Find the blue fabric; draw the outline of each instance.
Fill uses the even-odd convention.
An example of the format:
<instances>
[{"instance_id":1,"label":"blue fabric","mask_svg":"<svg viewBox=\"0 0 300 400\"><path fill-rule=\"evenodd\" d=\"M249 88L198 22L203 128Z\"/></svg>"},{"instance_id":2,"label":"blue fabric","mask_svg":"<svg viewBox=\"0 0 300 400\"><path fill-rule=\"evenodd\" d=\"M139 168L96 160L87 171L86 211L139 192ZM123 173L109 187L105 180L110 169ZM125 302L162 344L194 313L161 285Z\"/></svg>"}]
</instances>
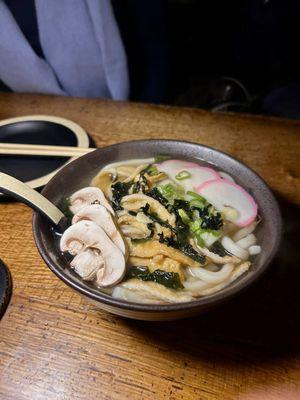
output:
<instances>
[{"instance_id":1,"label":"blue fabric","mask_svg":"<svg viewBox=\"0 0 300 400\"><path fill-rule=\"evenodd\" d=\"M38 56L29 44L4 1L0 0L0 79L15 92L31 92L90 97L103 97L121 100L128 99L129 85L126 56L118 29L109 0L65 0L53 1L35 0L40 42L45 59Z\"/></svg>"}]
</instances>

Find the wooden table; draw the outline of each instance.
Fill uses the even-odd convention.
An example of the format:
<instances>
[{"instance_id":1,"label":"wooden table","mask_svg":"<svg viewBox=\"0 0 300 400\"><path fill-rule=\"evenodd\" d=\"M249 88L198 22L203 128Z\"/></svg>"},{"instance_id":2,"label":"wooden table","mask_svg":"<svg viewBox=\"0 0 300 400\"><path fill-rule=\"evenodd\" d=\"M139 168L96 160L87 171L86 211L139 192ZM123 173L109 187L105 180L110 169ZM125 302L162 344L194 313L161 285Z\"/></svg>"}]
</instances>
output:
<instances>
[{"instance_id":1,"label":"wooden table","mask_svg":"<svg viewBox=\"0 0 300 400\"><path fill-rule=\"evenodd\" d=\"M9 267L13 278L13 294L9 308L0 323L0 400L139 399L200 399L206 400L242 398L245 393L261 389L269 393L281 386L295 389L300 383L300 242L299 238L300 170L300 122L258 117L210 113L198 110L96 100L27 95L0 94L0 119L29 114L54 114L71 119L83 126L93 137L99 147L109 144L132 139L149 138L173 138L190 140L212 146L229 153L250 165L271 185L281 202L285 225L285 240L279 255L264 278L245 293L219 309L193 319L164 323L150 323L123 319L99 310L65 285L44 265L34 245L31 229L31 210L19 203L0 204L0 256Z\"/></svg>"}]
</instances>

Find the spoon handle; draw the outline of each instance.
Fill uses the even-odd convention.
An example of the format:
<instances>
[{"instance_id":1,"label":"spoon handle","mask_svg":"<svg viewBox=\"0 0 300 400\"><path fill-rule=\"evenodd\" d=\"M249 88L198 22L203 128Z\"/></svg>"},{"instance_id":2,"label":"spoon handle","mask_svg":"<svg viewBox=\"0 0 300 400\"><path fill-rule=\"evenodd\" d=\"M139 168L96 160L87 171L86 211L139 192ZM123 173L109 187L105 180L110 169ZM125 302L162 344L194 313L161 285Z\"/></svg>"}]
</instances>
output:
<instances>
[{"instance_id":1,"label":"spoon handle","mask_svg":"<svg viewBox=\"0 0 300 400\"><path fill-rule=\"evenodd\" d=\"M0 191L28 205L32 208L40 212L48 218L57 226L64 216L64 214L52 203L46 198L36 191L24 183L13 177L4 173L0 173Z\"/></svg>"}]
</instances>

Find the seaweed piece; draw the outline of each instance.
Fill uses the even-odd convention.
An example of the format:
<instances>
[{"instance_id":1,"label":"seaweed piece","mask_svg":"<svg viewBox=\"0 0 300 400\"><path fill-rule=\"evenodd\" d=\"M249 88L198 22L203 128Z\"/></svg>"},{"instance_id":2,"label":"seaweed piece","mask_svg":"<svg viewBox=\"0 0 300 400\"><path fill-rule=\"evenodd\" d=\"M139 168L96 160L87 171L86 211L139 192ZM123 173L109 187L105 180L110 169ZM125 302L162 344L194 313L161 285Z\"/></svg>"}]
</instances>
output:
<instances>
[{"instance_id":1,"label":"seaweed piece","mask_svg":"<svg viewBox=\"0 0 300 400\"><path fill-rule=\"evenodd\" d=\"M217 254L222 257L229 255L233 255L227 251L221 243L222 242L216 241L217 242L213 243L210 249L213 253Z\"/></svg>"},{"instance_id":2,"label":"seaweed piece","mask_svg":"<svg viewBox=\"0 0 300 400\"><path fill-rule=\"evenodd\" d=\"M150 212L150 207L149 203L146 203L146 205L140 208L140 211L144 213L147 216L153 221L156 222L162 226L169 228L172 231L177 231L166 221L164 221L158 217L156 213Z\"/></svg>"},{"instance_id":3,"label":"seaweed piece","mask_svg":"<svg viewBox=\"0 0 300 400\"><path fill-rule=\"evenodd\" d=\"M111 186L112 194L112 206L115 211L123 209L120 204L121 200L124 196L128 195L130 187L132 186L132 182L125 183L123 182L116 182L115 184Z\"/></svg>"},{"instance_id":4,"label":"seaweed piece","mask_svg":"<svg viewBox=\"0 0 300 400\"><path fill-rule=\"evenodd\" d=\"M174 236L168 237L164 237L164 233L160 233L159 236L159 242L162 243L166 244L167 246L172 247L179 250L186 255L192 259L202 264L205 264L206 258L206 257L195 250L192 245L186 242L181 242L177 240Z\"/></svg>"},{"instance_id":5,"label":"seaweed piece","mask_svg":"<svg viewBox=\"0 0 300 400\"><path fill-rule=\"evenodd\" d=\"M132 216L137 216L137 212L133 211L134 210L130 210L129 209L128 214Z\"/></svg>"},{"instance_id":6,"label":"seaweed piece","mask_svg":"<svg viewBox=\"0 0 300 400\"><path fill-rule=\"evenodd\" d=\"M183 287L178 273L170 272L165 271L158 269L152 272L150 272L148 267L140 266L135 267L131 267L128 272L126 277L129 279L132 278L137 278L144 281L150 281L155 282L164 286L168 288L175 289L182 289Z\"/></svg>"},{"instance_id":7,"label":"seaweed piece","mask_svg":"<svg viewBox=\"0 0 300 400\"><path fill-rule=\"evenodd\" d=\"M158 189L159 188L153 187L148 193L147 191L147 196L148 196L156 200L164 206L166 206L168 204L168 200L164 197Z\"/></svg>"},{"instance_id":8,"label":"seaweed piece","mask_svg":"<svg viewBox=\"0 0 300 400\"><path fill-rule=\"evenodd\" d=\"M155 166L151 164L149 164L145 169L141 171L142 172L140 173L147 174L150 176L154 176L159 174L159 172L156 166Z\"/></svg>"},{"instance_id":9,"label":"seaweed piece","mask_svg":"<svg viewBox=\"0 0 300 400\"><path fill-rule=\"evenodd\" d=\"M147 171L147 168L146 168L140 172L139 176L138 181L133 184L132 189L132 193L137 193L141 191L143 193L145 193L148 188L148 184L145 175Z\"/></svg>"},{"instance_id":10,"label":"seaweed piece","mask_svg":"<svg viewBox=\"0 0 300 400\"><path fill-rule=\"evenodd\" d=\"M223 225L223 221L220 213L219 212L215 212L210 210L212 206L210 204L202 208L194 207L190 208L194 211L197 211L202 221L201 224L201 228L204 229L219 230Z\"/></svg>"},{"instance_id":11,"label":"seaweed piece","mask_svg":"<svg viewBox=\"0 0 300 400\"><path fill-rule=\"evenodd\" d=\"M61 200L58 207L62 212L68 219L72 219L74 214L72 212L70 209L70 204L71 206L70 199L71 198L66 197Z\"/></svg>"}]
</instances>

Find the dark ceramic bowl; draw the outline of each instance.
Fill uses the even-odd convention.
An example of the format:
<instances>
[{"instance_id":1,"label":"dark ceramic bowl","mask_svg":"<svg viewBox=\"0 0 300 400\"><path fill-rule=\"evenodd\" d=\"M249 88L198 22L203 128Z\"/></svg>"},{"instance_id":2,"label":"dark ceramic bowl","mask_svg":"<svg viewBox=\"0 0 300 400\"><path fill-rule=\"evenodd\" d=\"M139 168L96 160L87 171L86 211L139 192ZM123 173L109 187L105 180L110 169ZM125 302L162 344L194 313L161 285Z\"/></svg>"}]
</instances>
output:
<instances>
[{"instance_id":1,"label":"dark ceramic bowl","mask_svg":"<svg viewBox=\"0 0 300 400\"><path fill-rule=\"evenodd\" d=\"M60 252L58 246L58 241L49 222L39 213L35 213L33 219L33 228L36 244L41 255L48 266L59 278L78 292L92 300L101 308L113 313L131 318L147 320L165 320L181 318L197 314L227 300L245 289L257 279L266 269L272 260L279 246L282 226L280 211L274 196L264 181L247 166L226 154L211 148L196 144L181 141L161 140L147 140L126 142L99 149L78 159L67 165L53 177L43 190L42 194L58 206L62 198L69 196L75 191L89 185L91 180L103 166L109 163L129 159L149 157L161 154L169 155L174 158L185 159L203 164L208 164L219 170L229 173L238 183L251 193L256 200L262 220L257 231L258 241L262 247L262 253L254 258L253 263L249 271L223 290L212 295L187 303L156 305L137 304L116 299L99 291L91 284L80 279L70 268L66 259Z\"/></svg>"}]
</instances>

